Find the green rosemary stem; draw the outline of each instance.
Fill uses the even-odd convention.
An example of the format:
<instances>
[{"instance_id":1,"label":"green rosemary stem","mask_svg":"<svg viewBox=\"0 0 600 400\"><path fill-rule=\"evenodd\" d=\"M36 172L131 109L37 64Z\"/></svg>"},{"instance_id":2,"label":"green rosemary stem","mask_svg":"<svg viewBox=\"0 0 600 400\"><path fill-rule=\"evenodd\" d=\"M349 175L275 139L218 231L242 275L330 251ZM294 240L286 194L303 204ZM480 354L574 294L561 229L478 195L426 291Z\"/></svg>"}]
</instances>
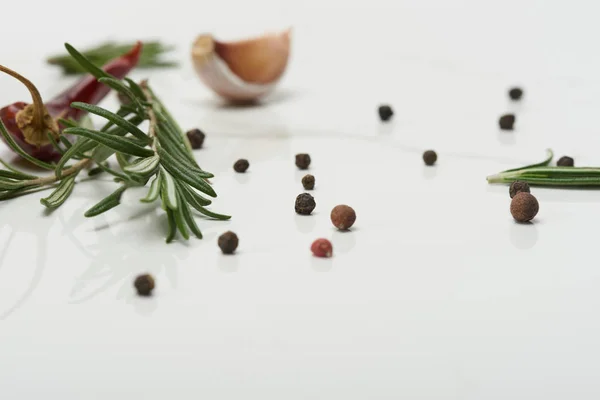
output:
<instances>
[{"instance_id":1,"label":"green rosemary stem","mask_svg":"<svg viewBox=\"0 0 600 400\"><path fill-rule=\"evenodd\" d=\"M41 186L50 185L57 182L62 180L70 176L78 173L92 163L93 159L84 159L75 164L67 169L63 170L60 178L55 175L24 181L23 186Z\"/></svg>"},{"instance_id":2,"label":"green rosemary stem","mask_svg":"<svg viewBox=\"0 0 600 400\"><path fill-rule=\"evenodd\" d=\"M600 187L600 168L586 167L531 167L529 168L506 171L493 175L487 177L488 183L511 183L518 180L529 183L530 185L545 186L564 186L575 187L579 186L594 187Z\"/></svg>"}]
</instances>

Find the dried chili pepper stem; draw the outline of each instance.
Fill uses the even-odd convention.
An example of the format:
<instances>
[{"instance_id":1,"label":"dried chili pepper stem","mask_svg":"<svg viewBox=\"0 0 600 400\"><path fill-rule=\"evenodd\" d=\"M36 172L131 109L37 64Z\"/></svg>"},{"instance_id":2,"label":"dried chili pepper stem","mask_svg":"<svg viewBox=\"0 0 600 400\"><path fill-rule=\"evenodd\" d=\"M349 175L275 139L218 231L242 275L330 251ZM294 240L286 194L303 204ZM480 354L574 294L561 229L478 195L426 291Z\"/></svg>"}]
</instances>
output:
<instances>
[{"instance_id":1,"label":"dried chili pepper stem","mask_svg":"<svg viewBox=\"0 0 600 400\"><path fill-rule=\"evenodd\" d=\"M17 124L22 131L27 142L37 146L48 144L49 141L45 134L48 130L52 132L55 137L58 137L59 133L58 123L51 117L46 107L38 90L32 82L18 73L4 66L0 65L0 71L5 73L20 81L27 88L31 95L33 103L20 110L16 115Z\"/></svg>"}]
</instances>

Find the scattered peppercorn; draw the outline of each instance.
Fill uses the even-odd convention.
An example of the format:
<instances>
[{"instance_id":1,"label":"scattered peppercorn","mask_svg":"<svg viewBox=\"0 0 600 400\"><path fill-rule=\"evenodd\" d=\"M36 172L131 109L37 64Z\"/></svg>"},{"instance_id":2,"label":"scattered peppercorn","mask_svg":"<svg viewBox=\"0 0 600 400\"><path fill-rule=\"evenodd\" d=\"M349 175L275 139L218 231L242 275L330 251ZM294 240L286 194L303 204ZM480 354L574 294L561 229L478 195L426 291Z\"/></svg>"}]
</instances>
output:
<instances>
[{"instance_id":1,"label":"scattered peppercorn","mask_svg":"<svg viewBox=\"0 0 600 400\"><path fill-rule=\"evenodd\" d=\"M233 167L236 172L241 173L245 173L246 171L249 167L249 162L245 159L240 159L236 161Z\"/></svg>"},{"instance_id":2,"label":"scattered peppercorn","mask_svg":"<svg viewBox=\"0 0 600 400\"><path fill-rule=\"evenodd\" d=\"M422 157L424 161L427 166L431 166L434 165L437 160L437 156L436 152L432 150L429 150L424 152Z\"/></svg>"},{"instance_id":3,"label":"scattered peppercorn","mask_svg":"<svg viewBox=\"0 0 600 400\"><path fill-rule=\"evenodd\" d=\"M392 109L389 105L380 105L378 109L378 113L381 120L385 122L386 121L390 120L394 113Z\"/></svg>"},{"instance_id":4,"label":"scattered peppercorn","mask_svg":"<svg viewBox=\"0 0 600 400\"><path fill-rule=\"evenodd\" d=\"M341 230L346 230L350 228L355 222L356 218L356 214L353 208L347 205L337 205L332 211L330 217L332 222L334 226Z\"/></svg>"},{"instance_id":5,"label":"scattered peppercorn","mask_svg":"<svg viewBox=\"0 0 600 400\"><path fill-rule=\"evenodd\" d=\"M309 174L308 174L303 177L301 182L305 190L313 190L315 185L315 178L313 175Z\"/></svg>"},{"instance_id":6,"label":"scattered peppercorn","mask_svg":"<svg viewBox=\"0 0 600 400\"><path fill-rule=\"evenodd\" d=\"M238 236L233 232L227 231L218 238L218 245L224 254L233 254L237 248L239 243Z\"/></svg>"},{"instance_id":7,"label":"scattered peppercorn","mask_svg":"<svg viewBox=\"0 0 600 400\"><path fill-rule=\"evenodd\" d=\"M134 286L137 291L138 295L143 296L151 296L152 292L155 287L155 283L154 279L151 275L147 274L143 274L136 277L134 282Z\"/></svg>"},{"instance_id":8,"label":"scattered peppercorn","mask_svg":"<svg viewBox=\"0 0 600 400\"><path fill-rule=\"evenodd\" d=\"M562 156L557 162L557 166L569 167L573 167L574 165L574 159L568 156Z\"/></svg>"},{"instance_id":9,"label":"scattered peppercorn","mask_svg":"<svg viewBox=\"0 0 600 400\"><path fill-rule=\"evenodd\" d=\"M502 115L499 119L499 123L500 129L505 130L513 130L516 119L515 115L513 114L504 114L506 115Z\"/></svg>"},{"instance_id":10,"label":"scattered peppercorn","mask_svg":"<svg viewBox=\"0 0 600 400\"><path fill-rule=\"evenodd\" d=\"M297 154L295 157L295 161L296 165L299 169L304 170L308 169L311 163L311 158L309 154L301 153L302 154Z\"/></svg>"},{"instance_id":11,"label":"scattered peppercorn","mask_svg":"<svg viewBox=\"0 0 600 400\"><path fill-rule=\"evenodd\" d=\"M199 149L203 147L204 140L206 135L200 130L196 128L189 131L186 134L192 148L193 149Z\"/></svg>"},{"instance_id":12,"label":"scattered peppercorn","mask_svg":"<svg viewBox=\"0 0 600 400\"><path fill-rule=\"evenodd\" d=\"M528 183L527 182L519 181L516 181L512 182L509 188L509 192L510 198L514 198L514 196L518 193L523 192L530 193L530 187Z\"/></svg>"},{"instance_id":13,"label":"scattered peppercorn","mask_svg":"<svg viewBox=\"0 0 600 400\"><path fill-rule=\"evenodd\" d=\"M517 101L521 99L523 94L523 90L521 88L517 87L514 87L509 90L509 97L513 100Z\"/></svg>"},{"instance_id":14,"label":"scattered peppercorn","mask_svg":"<svg viewBox=\"0 0 600 400\"><path fill-rule=\"evenodd\" d=\"M333 252L332 245L330 241L321 237L320 239L315 240L311 246L311 250L314 256L324 258L328 258L332 256Z\"/></svg>"},{"instance_id":15,"label":"scattered peppercorn","mask_svg":"<svg viewBox=\"0 0 600 400\"><path fill-rule=\"evenodd\" d=\"M310 215L316 206L316 203L314 199L309 193L304 193L297 196L295 203L295 210L297 214L304 215Z\"/></svg>"},{"instance_id":16,"label":"scattered peppercorn","mask_svg":"<svg viewBox=\"0 0 600 400\"><path fill-rule=\"evenodd\" d=\"M535 217L539 210L539 204L537 200L534 196L529 193L525 192L521 192L516 194L513 198L511 202L510 209L512 215L515 220L519 222L527 222L531 220Z\"/></svg>"}]
</instances>

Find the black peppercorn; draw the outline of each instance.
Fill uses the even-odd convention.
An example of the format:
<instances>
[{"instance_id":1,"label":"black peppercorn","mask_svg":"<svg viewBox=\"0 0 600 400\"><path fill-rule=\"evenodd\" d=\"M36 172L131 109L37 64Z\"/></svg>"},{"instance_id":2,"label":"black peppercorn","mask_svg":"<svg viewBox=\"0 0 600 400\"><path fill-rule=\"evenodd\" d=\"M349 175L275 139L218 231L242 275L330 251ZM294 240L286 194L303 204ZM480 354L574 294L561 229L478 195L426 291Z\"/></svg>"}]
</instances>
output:
<instances>
[{"instance_id":1,"label":"black peppercorn","mask_svg":"<svg viewBox=\"0 0 600 400\"><path fill-rule=\"evenodd\" d=\"M310 155L303 153L295 155L295 161L296 165L299 169L304 170L308 169L311 163L311 160Z\"/></svg>"},{"instance_id":2,"label":"black peppercorn","mask_svg":"<svg viewBox=\"0 0 600 400\"><path fill-rule=\"evenodd\" d=\"M513 130L516 119L515 115L513 114L505 114L500 117L498 122L501 130Z\"/></svg>"},{"instance_id":3,"label":"black peppercorn","mask_svg":"<svg viewBox=\"0 0 600 400\"><path fill-rule=\"evenodd\" d=\"M233 167L236 172L241 173L245 173L246 171L249 167L249 162L245 159L240 159L236 161Z\"/></svg>"},{"instance_id":4,"label":"black peppercorn","mask_svg":"<svg viewBox=\"0 0 600 400\"><path fill-rule=\"evenodd\" d=\"M198 129L192 129L186 133L186 135L189 141L192 148L193 149L198 149L202 148L205 138L205 134L201 131Z\"/></svg>"},{"instance_id":5,"label":"black peppercorn","mask_svg":"<svg viewBox=\"0 0 600 400\"><path fill-rule=\"evenodd\" d=\"M302 178L302 184L305 190L313 190L315 185L315 177L309 173Z\"/></svg>"},{"instance_id":6,"label":"black peppercorn","mask_svg":"<svg viewBox=\"0 0 600 400\"><path fill-rule=\"evenodd\" d=\"M520 100L523 94L523 90L522 89L517 87L514 87L509 90L509 97L513 100L517 101Z\"/></svg>"},{"instance_id":7,"label":"black peppercorn","mask_svg":"<svg viewBox=\"0 0 600 400\"><path fill-rule=\"evenodd\" d=\"M562 156L557 162L557 166L569 167L573 167L574 165L574 159L568 156Z\"/></svg>"},{"instance_id":8,"label":"black peppercorn","mask_svg":"<svg viewBox=\"0 0 600 400\"><path fill-rule=\"evenodd\" d=\"M233 254L237 248L239 243L238 236L234 232L228 231L221 235L218 239L218 245L223 253L224 254Z\"/></svg>"},{"instance_id":9,"label":"black peppercorn","mask_svg":"<svg viewBox=\"0 0 600 400\"><path fill-rule=\"evenodd\" d=\"M510 198L514 198L514 197L517 193L524 192L529 193L530 191L530 187L528 183L527 182L519 181L515 181L513 182L512 182L509 188L509 192Z\"/></svg>"},{"instance_id":10,"label":"black peppercorn","mask_svg":"<svg viewBox=\"0 0 600 400\"><path fill-rule=\"evenodd\" d=\"M316 206L316 203L314 199L309 193L304 193L297 196L295 203L295 210L297 214L304 215L310 215Z\"/></svg>"},{"instance_id":11,"label":"black peppercorn","mask_svg":"<svg viewBox=\"0 0 600 400\"><path fill-rule=\"evenodd\" d=\"M134 286L137 291L138 295L143 296L150 296L155 286L154 278L148 274L144 274L136 277L134 282Z\"/></svg>"},{"instance_id":12,"label":"black peppercorn","mask_svg":"<svg viewBox=\"0 0 600 400\"><path fill-rule=\"evenodd\" d=\"M422 157L424 161L427 166L431 166L434 165L437 160L437 156L436 152L432 150L429 150L424 152Z\"/></svg>"},{"instance_id":13,"label":"black peppercorn","mask_svg":"<svg viewBox=\"0 0 600 400\"><path fill-rule=\"evenodd\" d=\"M389 105L380 105L378 109L378 113L381 120L385 122L389 120L390 120L394 113L392 109Z\"/></svg>"}]
</instances>

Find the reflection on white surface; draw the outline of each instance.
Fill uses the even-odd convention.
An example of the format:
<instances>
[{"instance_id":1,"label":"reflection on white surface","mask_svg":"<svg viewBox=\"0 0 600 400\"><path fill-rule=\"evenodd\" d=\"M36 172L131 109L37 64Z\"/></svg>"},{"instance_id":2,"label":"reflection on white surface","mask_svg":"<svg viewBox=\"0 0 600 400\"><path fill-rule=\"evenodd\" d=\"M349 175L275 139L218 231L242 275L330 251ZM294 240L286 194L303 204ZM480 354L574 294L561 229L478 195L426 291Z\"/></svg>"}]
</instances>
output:
<instances>
[{"instance_id":1,"label":"reflection on white surface","mask_svg":"<svg viewBox=\"0 0 600 400\"><path fill-rule=\"evenodd\" d=\"M299 232L304 233L311 233L315 229L317 222L315 213L317 212L313 211L312 215L301 215L297 214L293 217L297 228Z\"/></svg>"},{"instance_id":2,"label":"reflection on white surface","mask_svg":"<svg viewBox=\"0 0 600 400\"><path fill-rule=\"evenodd\" d=\"M356 243L356 231L361 228L356 227L352 227L351 230L343 231L333 228L333 232L332 234L331 241L334 247L334 252L344 253L348 253L355 247Z\"/></svg>"},{"instance_id":3,"label":"reflection on white surface","mask_svg":"<svg viewBox=\"0 0 600 400\"><path fill-rule=\"evenodd\" d=\"M538 240L538 232L537 223L533 222L523 223L519 223L515 222L510 224L509 232L510 238L511 243L517 248L523 250L531 249L537 244Z\"/></svg>"},{"instance_id":4,"label":"reflection on white surface","mask_svg":"<svg viewBox=\"0 0 600 400\"><path fill-rule=\"evenodd\" d=\"M230 273L239 272L240 258L244 256L238 252L235 254L231 255L226 255L224 254L220 256L217 261L219 270L225 273Z\"/></svg>"},{"instance_id":5,"label":"reflection on white surface","mask_svg":"<svg viewBox=\"0 0 600 400\"><path fill-rule=\"evenodd\" d=\"M332 270L333 266L333 257L329 258L323 258L312 256L311 257L310 264L313 271L318 272L328 272ZM335 253L334 256L335 258Z\"/></svg>"}]
</instances>

